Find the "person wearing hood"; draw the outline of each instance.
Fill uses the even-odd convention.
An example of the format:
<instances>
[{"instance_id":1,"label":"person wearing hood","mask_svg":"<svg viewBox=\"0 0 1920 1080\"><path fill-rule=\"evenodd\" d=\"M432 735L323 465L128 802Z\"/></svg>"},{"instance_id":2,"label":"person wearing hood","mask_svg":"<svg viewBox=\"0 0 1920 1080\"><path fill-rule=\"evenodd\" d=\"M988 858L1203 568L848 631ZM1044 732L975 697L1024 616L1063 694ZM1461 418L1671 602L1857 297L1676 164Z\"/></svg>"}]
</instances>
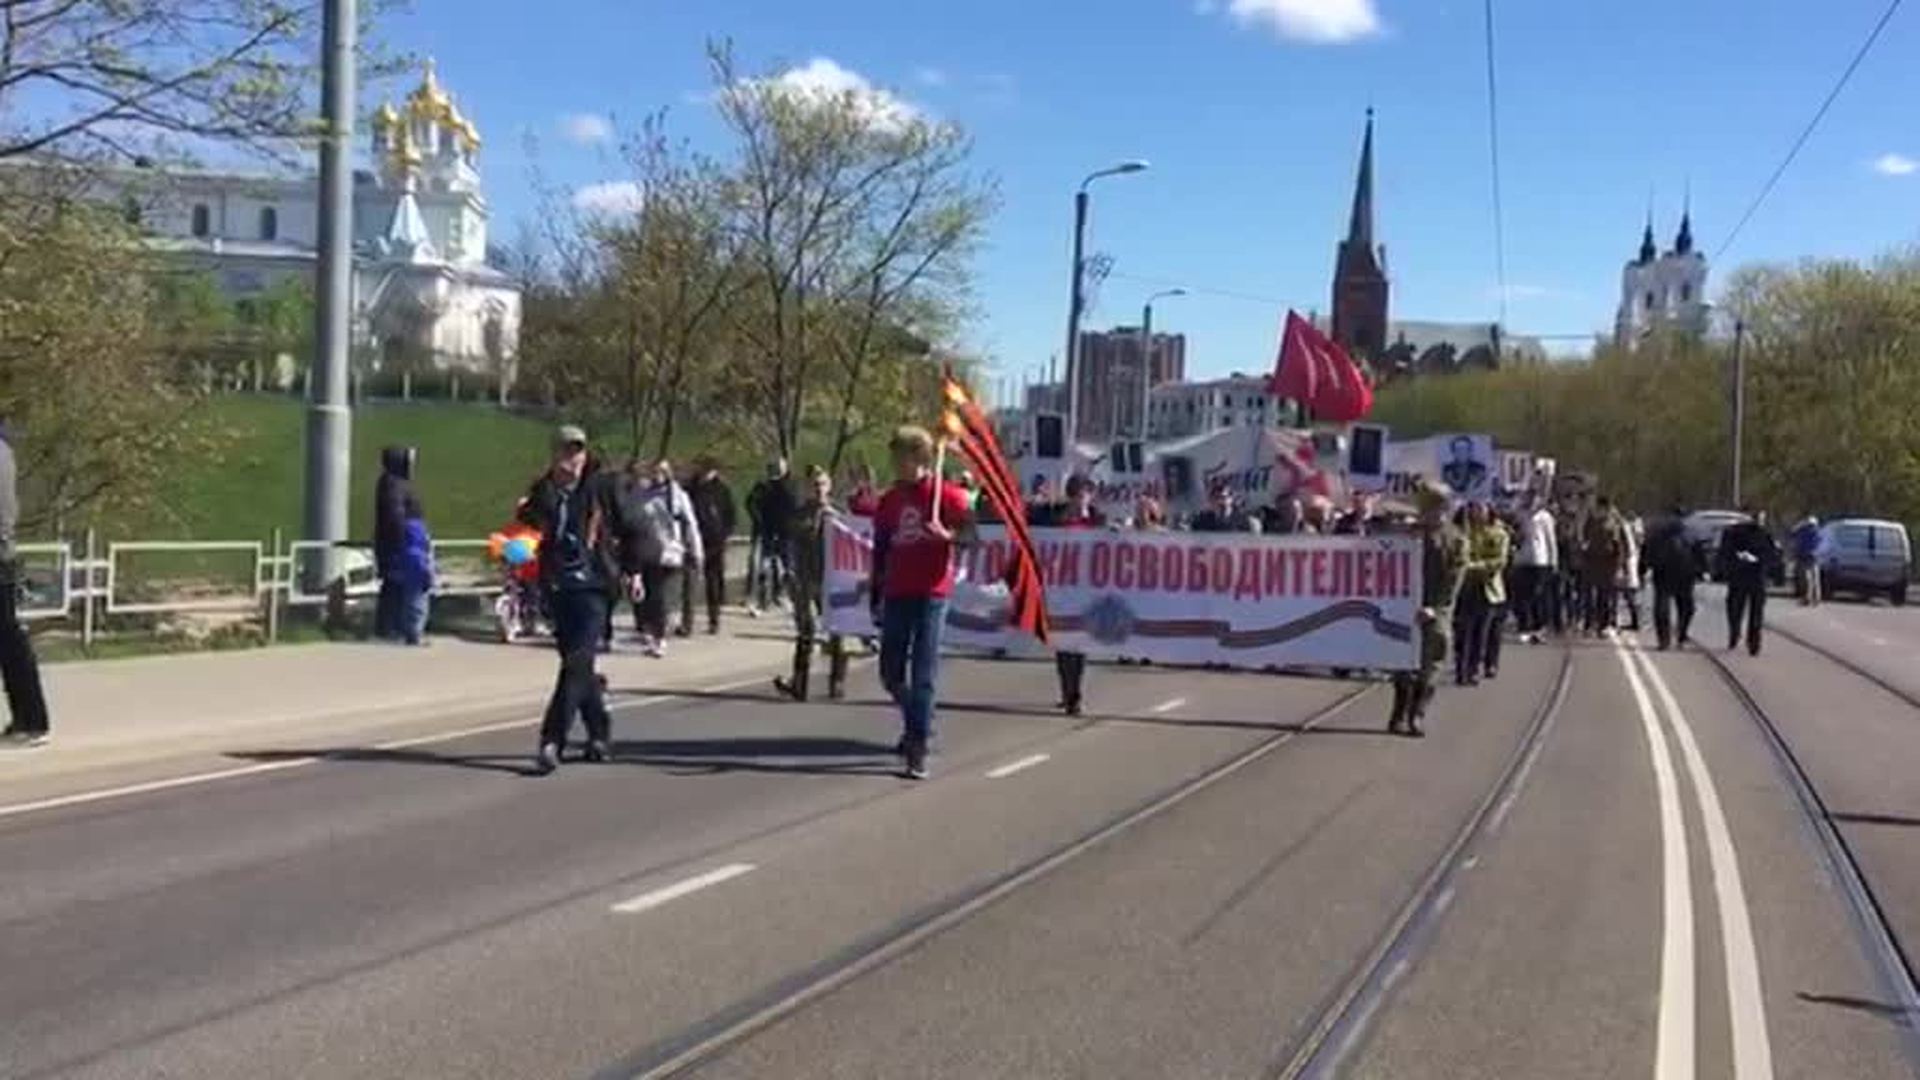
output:
<instances>
[{"instance_id":1,"label":"person wearing hood","mask_svg":"<svg viewBox=\"0 0 1920 1080\"><path fill-rule=\"evenodd\" d=\"M664 657L670 596L685 566L699 564L704 554L701 533L691 498L675 480L670 462L663 458L648 468L637 461L630 467L628 483L620 495L627 530L622 536L622 570L640 579L640 594L634 605L636 624L644 653L655 658Z\"/></svg>"},{"instance_id":2,"label":"person wearing hood","mask_svg":"<svg viewBox=\"0 0 1920 1080\"><path fill-rule=\"evenodd\" d=\"M704 558L700 561L706 605L708 634L712 635L720 632L721 612L725 599L726 550L737 524L734 494L723 478L716 462L709 458L701 464L689 493L693 505ZM690 580L684 593L686 599L683 605L684 631L690 631L693 623L692 589Z\"/></svg>"},{"instance_id":3,"label":"person wearing hood","mask_svg":"<svg viewBox=\"0 0 1920 1080\"><path fill-rule=\"evenodd\" d=\"M18 616L20 580L15 548L18 519L17 474L11 434L0 421L0 678L3 682L11 719L0 736L0 745L35 747L46 744L50 736L50 721L36 659L30 639Z\"/></svg>"},{"instance_id":4,"label":"person wearing hood","mask_svg":"<svg viewBox=\"0 0 1920 1080\"><path fill-rule=\"evenodd\" d=\"M416 454L412 447L390 446L381 452L381 474L376 482L373 545L376 569L380 582L374 624L374 635L378 640L395 641L406 638L405 588L408 521L421 518L421 509L412 483Z\"/></svg>"}]
</instances>

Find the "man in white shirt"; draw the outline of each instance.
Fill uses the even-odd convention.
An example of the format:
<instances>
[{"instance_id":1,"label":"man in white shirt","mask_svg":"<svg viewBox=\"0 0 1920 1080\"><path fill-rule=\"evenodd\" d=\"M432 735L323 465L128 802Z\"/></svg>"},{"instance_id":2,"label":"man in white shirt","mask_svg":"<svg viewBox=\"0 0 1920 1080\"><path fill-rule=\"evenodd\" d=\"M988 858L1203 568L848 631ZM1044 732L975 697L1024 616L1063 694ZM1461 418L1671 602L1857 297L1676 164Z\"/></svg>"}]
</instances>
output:
<instances>
[{"instance_id":1,"label":"man in white shirt","mask_svg":"<svg viewBox=\"0 0 1920 1080\"><path fill-rule=\"evenodd\" d=\"M1558 560L1555 520L1538 495L1529 495L1523 504L1514 559L1516 597L1512 598L1521 641L1540 644L1545 620L1545 591L1553 579Z\"/></svg>"}]
</instances>

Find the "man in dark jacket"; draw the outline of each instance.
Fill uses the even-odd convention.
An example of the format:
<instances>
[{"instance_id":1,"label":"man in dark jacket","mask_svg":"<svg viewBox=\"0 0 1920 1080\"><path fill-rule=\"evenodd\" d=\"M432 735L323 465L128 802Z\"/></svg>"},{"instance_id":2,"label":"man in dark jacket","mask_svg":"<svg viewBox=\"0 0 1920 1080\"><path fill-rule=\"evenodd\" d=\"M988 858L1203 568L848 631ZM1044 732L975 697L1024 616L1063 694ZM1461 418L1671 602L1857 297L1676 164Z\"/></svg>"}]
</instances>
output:
<instances>
[{"instance_id":1,"label":"man in dark jacket","mask_svg":"<svg viewBox=\"0 0 1920 1080\"><path fill-rule=\"evenodd\" d=\"M1730 651L1738 647L1744 622L1748 652L1756 657L1761 651L1766 594L1769 575L1782 557L1779 547L1767 527L1765 511L1743 507L1748 519L1728 526L1721 534L1717 557L1720 574L1727 587L1726 608Z\"/></svg>"},{"instance_id":2,"label":"man in dark jacket","mask_svg":"<svg viewBox=\"0 0 1920 1080\"><path fill-rule=\"evenodd\" d=\"M709 634L718 634L720 627L720 613L724 603L727 545L736 528L736 512L733 493L723 479L716 464L710 458L701 464L700 470L689 491L702 540L703 557L700 570L703 575ZM690 629L693 623L693 591L690 577L684 590L683 629Z\"/></svg>"},{"instance_id":3,"label":"man in dark jacket","mask_svg":"<svg viewBox=\"0 0 1920 1080\"><path fill-rule=\"evenodd\" d=\"M1194 515L1189 524L1190 532L1255 532L1252 518L1238 507L1232 489L1224 484L1216 484L1211 490L1209 507Z\"/></svg>"},{"instance_id":4,"label":"man in dark jacket","mask_svg":"<svg viewBox=\"0 0 1920 1080\"><path fill-rule=\"evenodd\" d=\"M18 617L19 577L15 550L18 510L16 465L10 435L0 421L0 673L9 707L10 721L0 736L0 746L38 747L48 742L50 729L48 711L32 644Z\"/></svg>"},{"instance_id":5,"label":"man in dark jacket","mask_svg":"<svg viewBox=\"0 0 1920 1080\"><path fill-rule=\"evenodd\" d=\"M381 474L376 482L373 544L376 567L380 582L374 624L374 636L381 640L401 640L405 637L403 583L408 518L421 516L412 483L416 453L411 447L391 446L381 452Z\"/></svg>"},{"instance_id":6,"label":"man in dark jacket","mask_svg":"<svg viewBox=\"0 0 1920 1080\"><path fill-rule=\"evenodd\" d=\"M1647 535L1643 561L1652 579L1654 594L1653 620L1659 649L1666 650L1676 643L1683 646L1690 642L1690 629L1695 611L1695 586L1701 571L1696 551L1686 532L1684 507L1674 505L1666 518L1655 523Z\"/></svg>"},{"instance_id":7,"label":"man in dark jacket","mask_svg":"<svg viewBox=\"0 0 1920 1080\"><path fill-rule=\"evenodd\" d=\"M759 610L766 610L783 595L790 562L788 547L793 518L799 503L792 488L788 462L782 457L769 463L766 476L748 493L747 508L751 523L755 557L749 571L749 601Z\"/></svg>"},{"instance_id":8,"label":"man in dark jacket","mask_svg":"<svg viewBox=\"0 0 1920 1080\"><path fill-rule=\"evenodd\" d=\"M543 721L535 770L544 775L557 768L575 715L580 715L588 732L587 761L606 761L610 754L610 720L594 663L613 595L620 583L616 539L625 532L615 481L589 454L586 434L570 424L557 431L553 464L533 485L520 511L520 520L542 531L538 554L542 588L546 591L561 665L558 679Z\"/></svg>"},{"instance_id":9,"label":"man in dark jacket","mask_svg":"<svg viewBox=\"0 0 1920 1080\"><path fill-rule=\"evenodd\" d=\"M832 504L832 481L829 473L816 465L809 473L811 496L796 512L790 539L793 558L791 583L796 639L791 678L775 678L775 687L783 695L804 703L809 697L811 664L828 599L825 593L825 546L827 534L839 512ZM829 663L828 698L835 700L843 698L848 662L842 636L829 633L827 643Z\"/></svg>"},{"instance_id":10,"label":"man in dark jacket","mask_svg":"<svg viewBox=\"0 0 1920 1080\"><path fill-rule=\"evenodd\" d=\"M1066 482L1067 502L1061 506L1048 524L1054 527L1069 529L1104 529L1108 520L1094 503L1095 488L1087 476L1075 474ZM1061 695L1061 706L1069 716L1080 716L1083 709L1083 687L1086 658L1084 653L1061 649L1055 652L1056 669Z\"/></svg>"}]
</instances>

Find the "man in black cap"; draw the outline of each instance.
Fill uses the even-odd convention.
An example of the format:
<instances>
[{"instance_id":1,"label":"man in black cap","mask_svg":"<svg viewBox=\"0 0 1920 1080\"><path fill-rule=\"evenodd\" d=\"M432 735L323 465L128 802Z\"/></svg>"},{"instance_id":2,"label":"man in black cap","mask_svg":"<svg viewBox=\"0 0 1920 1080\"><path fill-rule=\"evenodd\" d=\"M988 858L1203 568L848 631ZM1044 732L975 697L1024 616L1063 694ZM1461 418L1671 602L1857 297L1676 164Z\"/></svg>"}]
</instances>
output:
<instances>
[{"instance_id":1,"label":"man in black cap","mask_svg":"<svg viewBox=\"0 0 1920 1080\"><path fill-rule=\"evenodd\" d=\"M599 644L620 579L617 557L617 538L625 533L616 485L590 453L585 431L569 424L557 430L552 465L532 486L519 514L522 522L542 530L538 553L542 587L546 591L561 665L557 683L543 720L536 763L539 774L551 773L559 764L574 717L579 715L587 729L586 761L601 762L610 756L610 721L595 664Z\"/></svg>"}]
</instances>

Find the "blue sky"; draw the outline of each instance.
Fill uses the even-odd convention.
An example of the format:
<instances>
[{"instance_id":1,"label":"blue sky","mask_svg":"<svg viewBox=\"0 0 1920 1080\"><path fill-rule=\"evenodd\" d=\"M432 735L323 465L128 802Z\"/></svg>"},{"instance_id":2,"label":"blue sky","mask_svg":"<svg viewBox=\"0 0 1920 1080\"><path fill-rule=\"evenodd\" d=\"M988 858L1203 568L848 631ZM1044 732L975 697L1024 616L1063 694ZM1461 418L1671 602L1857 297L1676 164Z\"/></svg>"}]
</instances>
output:
<instances>
[{"instance_id":1,"label":"blue sky","mask_svg":"<svg viewBox=\"0 0 1920 1080\"><path fill-rule=\"evenodd\" d=\"M438 58L443 78L489 139L483 161L501 240L538 209L530 168L567 191L622 177L593 116L621 123L669 106L675 128L699 142L717 134L697 95L707 84L702 43L728 36L748 69L830 62L931 114L963 124L976 139L978 166L998 177L1004 202L978 266L980 316L965 342L1013 377L1039 369L1063 344L1071 193L1085 173L1121 158L1149 158L1152 171L1097 184L1090 246L1116 260L1089 325L1137 321L1140 301L1167 282L1216 291L1160 302L1156 325L1188 333L1190 375L1270 367L1283 304L1326 309L1335 242L1344 230L1365 106L1378 109L1377 237L1387 245L1394 317L1489 321L1497 316L1480 3L1473 0L982 0L961 4L892 0L417 0L384 30L396 47ZM1516 333L1580 334L1610 326L1621 264L1635 250L1651 187L1659 239L1669 244L1689 184L1698 243L1712 255L1885 6L1884 0L1607 0L1496 0L1510 325ZM1774 195L1714 270L1716 287L1737 263L1819 256L1868 256L1914 243L1920 223L1920 64L1920 11L1903 9Z\"/></svg>"}]
</instances>

